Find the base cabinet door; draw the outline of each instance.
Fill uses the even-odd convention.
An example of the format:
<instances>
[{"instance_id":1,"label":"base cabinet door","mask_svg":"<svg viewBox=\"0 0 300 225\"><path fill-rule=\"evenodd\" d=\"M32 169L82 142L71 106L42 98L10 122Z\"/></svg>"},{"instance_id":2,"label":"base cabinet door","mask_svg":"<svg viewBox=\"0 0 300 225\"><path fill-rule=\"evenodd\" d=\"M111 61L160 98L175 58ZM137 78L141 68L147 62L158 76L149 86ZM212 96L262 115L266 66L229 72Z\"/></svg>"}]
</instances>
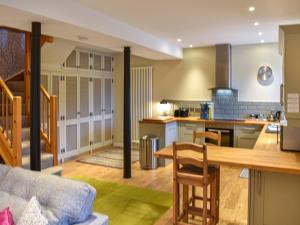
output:
<instances>
[{"instance_id":1,"label":"base cabinet door","mask_svg":"<svg viewBox=\"0 0 300 225\"><path fill-rule=\"evenodd\" d=\"M300 224L300 215L299 211L300 207L300 176L287 174L275 173L268 172L250 171L250 185L251 189L249 200L249 206L250 210L249 219L249 225L296 225Z\"/></svg>"},{"instance_id":2,"label":"base cabinet door","mask_svg":"<svg viewBox=\"0 0 300 225\"><path fill-rule=\"evenodd\" d=\"M249 126L251 125L245 126L238 125L236 126L235 127L234 146L238 148L242 148L253 149L255 145L261 131L262 127L260 126Z\"/></svg>"},{"instance_id":3,"label":"base cabinet door","mask_svg":"<svg viewBox=\"0 0 300 225\"><path fill-rule=\"evenodd\" d=\"M182 142L193 142L193 132L196 131L205 131L205 124L199 123L180 123L179 128L179 141Z\"/></svg>"}]
</instances>

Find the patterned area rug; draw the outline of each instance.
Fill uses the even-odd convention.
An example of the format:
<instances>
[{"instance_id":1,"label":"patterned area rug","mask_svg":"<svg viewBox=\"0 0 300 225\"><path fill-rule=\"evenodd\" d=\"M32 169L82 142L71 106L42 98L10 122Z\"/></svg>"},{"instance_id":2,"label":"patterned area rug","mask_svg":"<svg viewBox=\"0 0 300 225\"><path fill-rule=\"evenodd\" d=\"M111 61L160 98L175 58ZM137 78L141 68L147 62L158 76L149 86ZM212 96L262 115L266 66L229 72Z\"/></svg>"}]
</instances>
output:
<instances>
[{"instance_id":1,"label":"patterned area rug","mask_svg":"<svg viewBox=\"0 0 300 225\"><path fill-rule=\"evenodd\" d=\"M105 150L96 153L83 159L79 159L78 162L86 163L103 166L122 169L123 167L123 149L108 149L110 150ZM133 150L132 149L131 159L132 163L133 163L139 160L139 151Z\"/></svg>"}]
</instances>

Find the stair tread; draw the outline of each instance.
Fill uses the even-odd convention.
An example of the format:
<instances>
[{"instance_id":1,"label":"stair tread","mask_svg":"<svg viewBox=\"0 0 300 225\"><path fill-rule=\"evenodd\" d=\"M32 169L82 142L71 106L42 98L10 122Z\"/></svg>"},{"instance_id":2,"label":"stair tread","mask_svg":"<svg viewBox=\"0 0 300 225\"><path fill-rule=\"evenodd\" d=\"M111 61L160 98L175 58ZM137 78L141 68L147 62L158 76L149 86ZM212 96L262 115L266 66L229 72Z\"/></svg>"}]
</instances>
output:
<instances>
[{"instance_id":1,"label":"stair tread","mask_svg":"<svg viewBox=\"0 0 300 225\"><path fill-rule=\"evenodd\" d=\"M25 147L30 146L30 140L29 139L27 140L23 140L22 143L22 148L24 146ZM44 144L45 141L43 140L41 140L41 144Z\"/></svg>"},{"instance_id":2,"label":"stair tread","mask_svg":"<svg viewBox=\"0 0 300 225\"><path fill-rule=\"evenodd\" d=\"M46 162L47 160L51 160L52 162L53 158L53 155L49 153L42 152L41 155L41 162ZM24 156L23 154L22 159L22 167L26 167L25 168L29 166L30 164L30 155L26 155ZM42 168L45 169L46 169L46 168ZM50 167L46 167L48 168Z\"/></svg>"}]
</instances>

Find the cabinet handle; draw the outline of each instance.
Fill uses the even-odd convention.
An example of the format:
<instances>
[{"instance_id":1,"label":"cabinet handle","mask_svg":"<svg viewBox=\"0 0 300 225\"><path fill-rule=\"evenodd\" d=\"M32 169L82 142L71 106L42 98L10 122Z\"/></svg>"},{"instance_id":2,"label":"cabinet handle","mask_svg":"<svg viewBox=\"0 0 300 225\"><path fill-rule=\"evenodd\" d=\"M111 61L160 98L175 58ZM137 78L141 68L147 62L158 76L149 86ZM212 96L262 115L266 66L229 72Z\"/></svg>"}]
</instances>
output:
<instances>
[{"instance_id":1,"label":"cabinet handle","mask_svg":"<svg viewBox=\"0 0 300 225\"><path fill-rule=\"evenodd\" d=\"M259 171L258 174L258 194L260 195L262 191L262 181L261 178L262 180L261 175L261 171Z\"/></svg>"},{"instance_id":2,"label":"cabinet handle","mask_svg":"<svg viewBox=\"0 0 300 225\"><path fill-rule=\"evenodd\" d=\"M282 107L284 103L283 96L283 89L284 85L282 83L280 86L280 103Z\"/></svg>"}]
</instances>

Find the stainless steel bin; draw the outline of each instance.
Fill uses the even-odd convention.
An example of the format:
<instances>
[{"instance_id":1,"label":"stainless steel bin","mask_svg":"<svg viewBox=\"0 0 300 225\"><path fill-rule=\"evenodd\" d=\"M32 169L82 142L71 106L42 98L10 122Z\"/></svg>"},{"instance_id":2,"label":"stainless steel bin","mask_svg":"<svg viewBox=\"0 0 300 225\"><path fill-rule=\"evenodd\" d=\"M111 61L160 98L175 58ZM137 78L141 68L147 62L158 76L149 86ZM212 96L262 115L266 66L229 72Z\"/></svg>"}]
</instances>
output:
<instances>
[{"instance_id":1,"label":"stainless steel bin","mask_svg":"<svg viewBox=\"0 0 300 225\"><path fill-rule=\"evenodd\" d=\"M140 139L139 156L141 169L154 169L158 167L158 161L156 157L155 158L155 153L158 149L159 151L159 138L155 136L144 136Z\"/></svg>"}]
</instances>

